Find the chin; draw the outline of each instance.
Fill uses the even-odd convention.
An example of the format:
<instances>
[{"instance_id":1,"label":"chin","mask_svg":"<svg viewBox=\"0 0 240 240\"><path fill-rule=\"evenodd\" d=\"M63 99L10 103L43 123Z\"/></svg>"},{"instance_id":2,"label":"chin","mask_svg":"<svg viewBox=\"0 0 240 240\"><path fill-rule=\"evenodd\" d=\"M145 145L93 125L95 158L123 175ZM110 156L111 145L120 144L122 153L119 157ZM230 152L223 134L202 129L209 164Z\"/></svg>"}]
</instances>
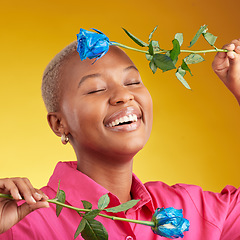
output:
<instances>
[{"instance_id":1,"label":"chin","mask_svg":"<svg viewBox=\"0 0 240 240\"><path fill-rule=\"evenodd\" d=\"M145 142L141 141L136 141L132 142L125 142L125 144L121 144L121 146L119 143L118 147L115 152L116 154L124 156L125 155L132 155L132 157L138 153L142 148L143 150L143 148L145 144Z\"/></svg>"}]
</instances>

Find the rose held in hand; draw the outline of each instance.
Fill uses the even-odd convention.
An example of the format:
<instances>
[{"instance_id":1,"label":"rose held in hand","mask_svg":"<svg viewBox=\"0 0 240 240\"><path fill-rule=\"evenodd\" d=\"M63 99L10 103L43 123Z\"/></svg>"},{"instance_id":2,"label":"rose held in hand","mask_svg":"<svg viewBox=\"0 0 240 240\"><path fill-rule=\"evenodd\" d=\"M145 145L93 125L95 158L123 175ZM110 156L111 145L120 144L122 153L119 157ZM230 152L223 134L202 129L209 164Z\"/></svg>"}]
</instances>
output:
<instances>
[{"instance_id":1,"label":"rose held in hand","mask_svg":"<svg viewBox=\"0 0 240 240\"><path fill-rule=\"evenodd\" d=\"M85 30L81 28L79 34L77 34L77 40L78 44L77 46L77 50L80 56L80 59L83 60L87 58L91 59L96 58L96 60L100 58L104 55L106 54L109 49L109 45L111 44L108 37L104 34L98 30L94 29L97 32L93 32Z\"/></svg>"},{"instance_id":2,"label":"rose held in hand","mask_svg":"<svg viewBox=\"0 0 240 240\"><path fill-rule=\"evenodd\" d=\"M183 238L183 232L189 230L190 223L187 219L183 218L182 210L176 209L175 209L171 207L166 209L162 208L157 208L151 220L155 223L155 227L152 227L153 232L161 236L173 239L175 238L179 238L179 237Z\"/></svg>"}]
</instances>

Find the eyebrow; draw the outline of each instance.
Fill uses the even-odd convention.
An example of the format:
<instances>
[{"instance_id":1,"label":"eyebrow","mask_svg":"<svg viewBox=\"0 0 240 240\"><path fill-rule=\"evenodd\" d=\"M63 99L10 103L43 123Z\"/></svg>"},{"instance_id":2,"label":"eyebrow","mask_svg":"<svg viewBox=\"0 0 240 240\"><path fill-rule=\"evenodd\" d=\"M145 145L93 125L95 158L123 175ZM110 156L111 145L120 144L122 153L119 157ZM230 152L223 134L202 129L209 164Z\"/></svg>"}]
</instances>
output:
<instances>
[{"instance_id":1,"label":"eyebrow","mask_svg":"<svg viewBox=\"0 0 240 240\"><path fill-rule=\"evenodd\" d=\"M96 73L94 74L90 74L82 77L78 85L79 88L80 86L83 82L89 78L97 78L101 76L101 74L100 73Z\"/></svg>"},{"instance_id":2,"label":"eyebrow","mask_svg":"<svg viewBox=\"0 0 240 240\"><path fill-rule=\"evenodd\" d=\"M101 74L100 73L96 73L94 74L90 74L82 77L80 81L79 82L78 86L79 88L81 84L86 80L90 78L97 78L101 77ZM138 72L139 72L137 68L135 67L137 66L132 65L130 66L129 66L122 70L124 71L124 72L129 70L134 69Z\"/></svg>"},{"instance_id":3,"label":"eyebrow","mask_svg":"<svg viewBox=\"0 0 240 240\"><path fill-rule=\"evenodd\" d=\"M136 66L132 65L128 67L123 70L123 71L127 71L133 69L134 69L138 72L139 72Z\"/></svg>"}]
</instances>

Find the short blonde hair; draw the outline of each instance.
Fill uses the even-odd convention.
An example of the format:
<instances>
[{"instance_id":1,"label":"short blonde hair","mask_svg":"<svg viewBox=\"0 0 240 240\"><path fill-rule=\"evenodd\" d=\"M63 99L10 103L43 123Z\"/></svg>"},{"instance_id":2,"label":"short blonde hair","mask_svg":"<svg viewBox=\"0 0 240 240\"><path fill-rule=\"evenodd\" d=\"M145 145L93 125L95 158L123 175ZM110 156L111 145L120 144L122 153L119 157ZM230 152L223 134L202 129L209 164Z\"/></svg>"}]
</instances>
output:
<instances>
[{"instance_id":1,"label":"short blonde hair","mask_svg":"<svg viewBox=\"0 0 240 240\"><path fill-rule=\"evenodd\" d=\"M61 96L60 83L61 85L61 69L63 66L65 61L74 53L76 53L77 45L77 41L73 42L67 46L54 57L47 66L44 72L42 80L42 87L41 85L42 95L43 99L48 112L57 112L59 109L59 104Z\"/></svg>"}]
</instances>

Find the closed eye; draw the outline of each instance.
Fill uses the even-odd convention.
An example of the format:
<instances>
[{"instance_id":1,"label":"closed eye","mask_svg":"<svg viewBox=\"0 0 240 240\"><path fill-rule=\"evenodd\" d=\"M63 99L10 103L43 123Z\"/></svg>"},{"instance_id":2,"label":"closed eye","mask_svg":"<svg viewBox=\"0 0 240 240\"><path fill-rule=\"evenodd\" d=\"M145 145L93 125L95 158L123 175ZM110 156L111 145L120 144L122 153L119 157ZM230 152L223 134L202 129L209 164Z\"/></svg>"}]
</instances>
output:
<instances>
[{"instance_id":1,"label":"closed eye","mask_svg":"<svg viewBox=\"0 0 240 240\"><path fill-rule=\"evenodd\" d=\"M94 90L87 93L88 94L92 94L104 91L107 89L96 89L98 90Z\"/></svg>"},{"instance_id":2,"label":"closed eye","mask_svg":"<svg viewBox=\"0 0 240 240\"><path fill-rule=\"evenodd\" d=\"M133 85L137 85L141 83L140 81L136 82L127 83L126 86Z\"/></svg>"}]
</instances>

